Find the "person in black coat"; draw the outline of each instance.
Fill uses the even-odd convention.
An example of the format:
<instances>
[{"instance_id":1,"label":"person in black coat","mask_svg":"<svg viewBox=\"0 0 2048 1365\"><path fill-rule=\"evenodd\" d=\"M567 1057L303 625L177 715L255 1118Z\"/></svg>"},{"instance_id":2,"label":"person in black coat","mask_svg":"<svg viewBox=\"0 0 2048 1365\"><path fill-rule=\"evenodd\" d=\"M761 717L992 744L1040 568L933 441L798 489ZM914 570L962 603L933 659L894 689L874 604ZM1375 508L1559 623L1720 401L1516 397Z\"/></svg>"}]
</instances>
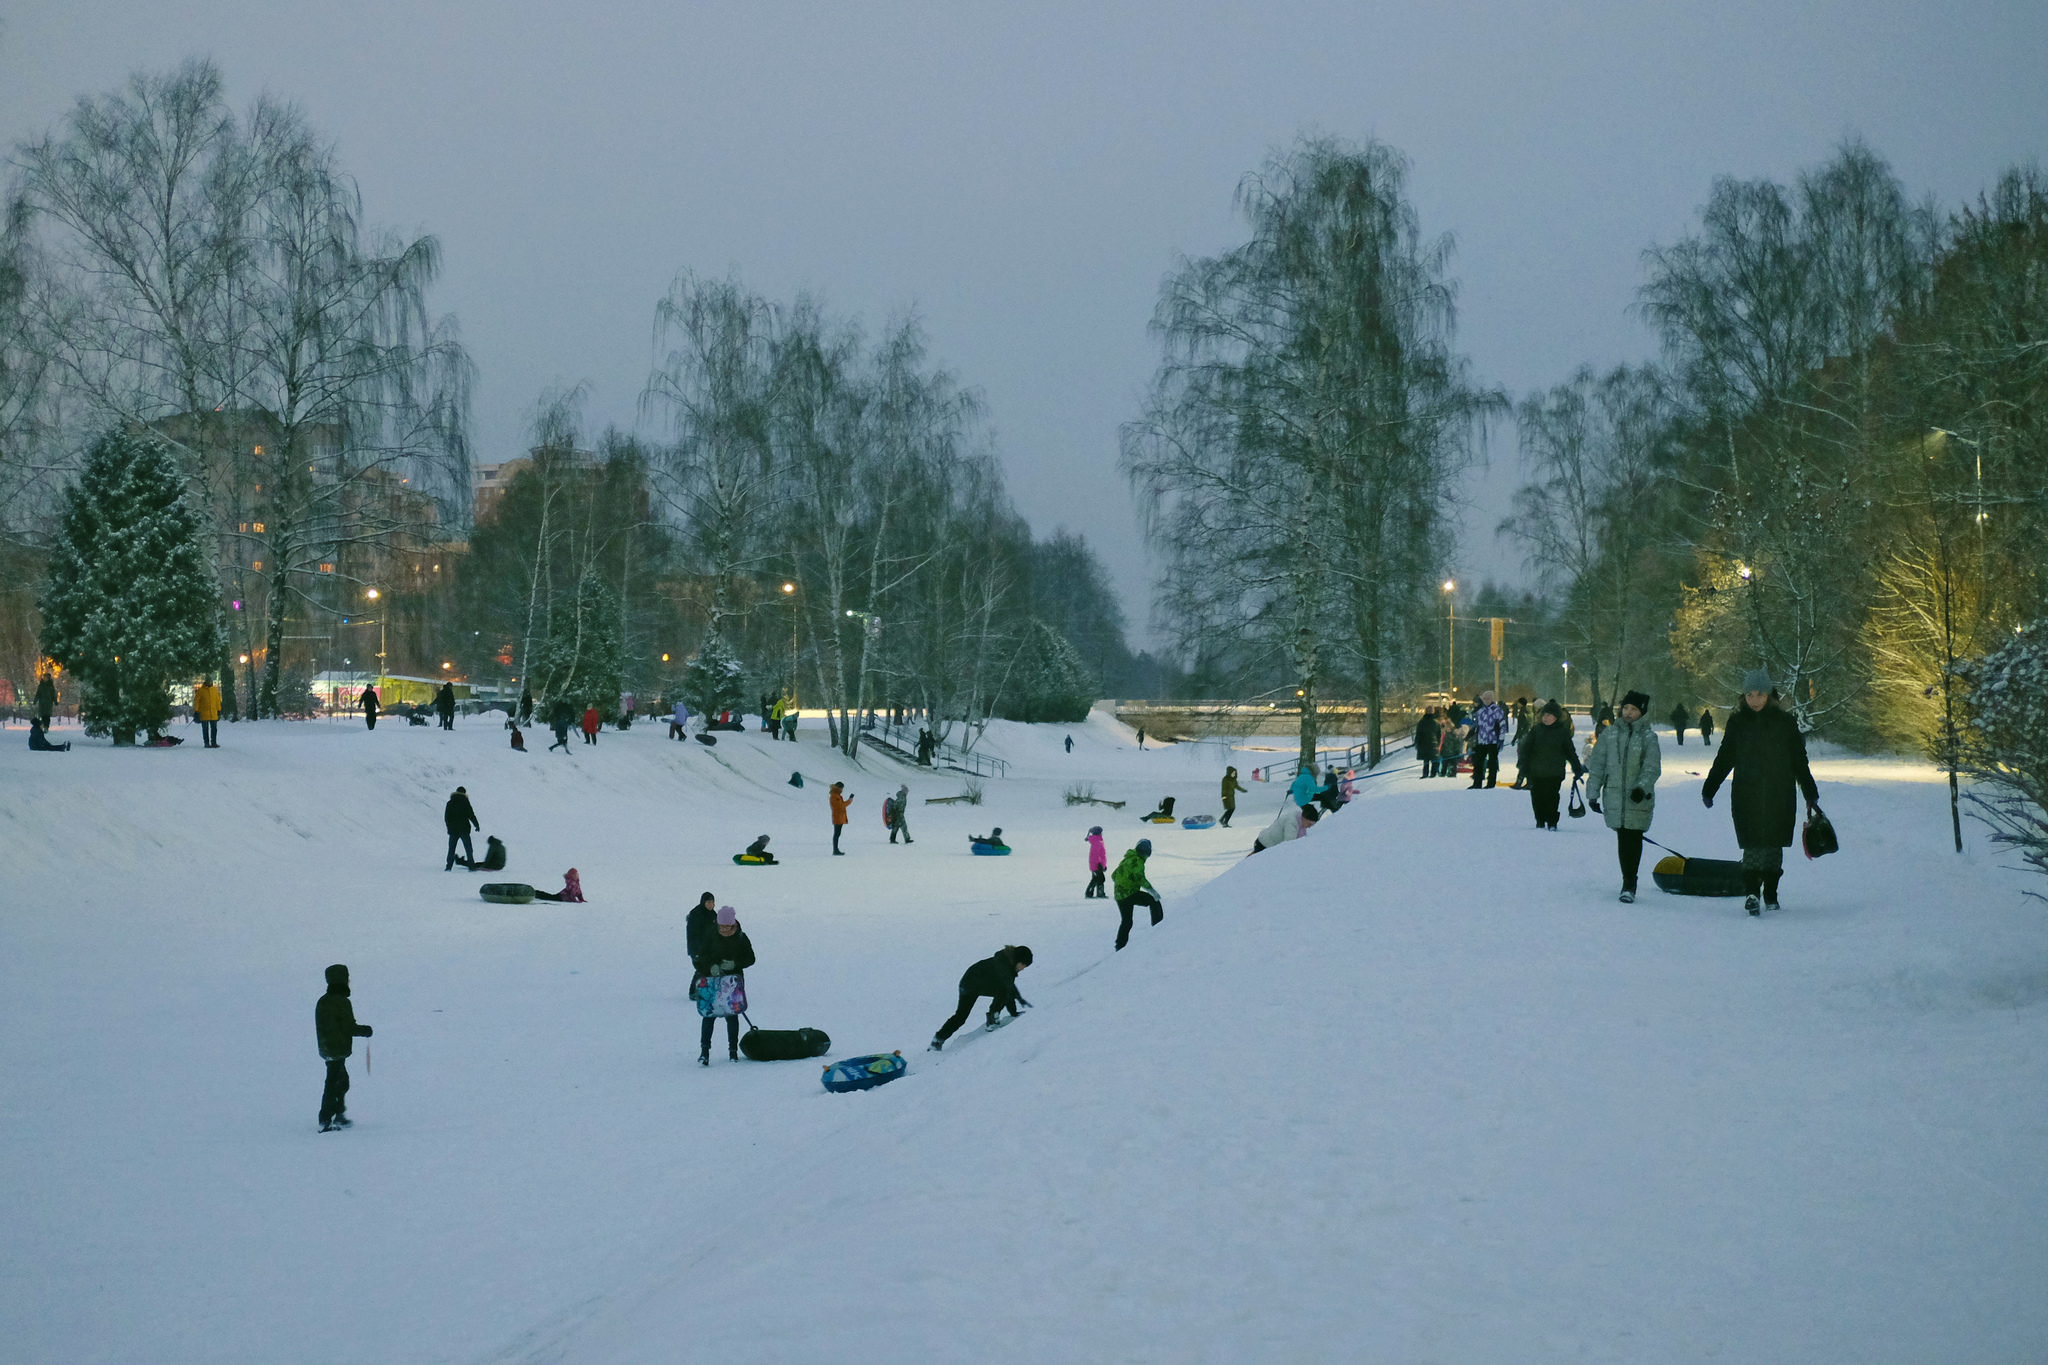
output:
<instances>
[{"instance_id":1,"label":"person in black coat","mask_svg":"<svg viewBox=\"0 0 2048 1365\"><path fill-rule=\"evenodd\" d=\"M958 1009L936 1032L928 1050L941 1051L945 1043L966 1021L979 998L990 997L985 1028L996 1028L1000 1010L1007 1008L1014 1019L1018 1014L1020 1005L1029 1007L1030 1003L1016 989L1017 974L1033 962L1033 954L1026 945L1010 945L1000 949L997 953L970 966L960 979Z\"/></svg>"},{"instance_id":2,"label":"person in black coat","mask_svg":"<svg viewBox=\"0 0 2048 1365\"><path fill-rule=\"evenodd\" d=\"M1559 814L1559 791L1568 769L1575 777L1584 775L1585 769L1577 754L1571 727L1563 721L1562 707L1553 699L1545 704L1521 747L1519 761L1520 774L1527 779L1536 827L1556 831Z\"/></svg>"},{"instance_id":3,"label":"person in black coat","mask_svg":"<svg viewBox=\"0 0 2048 1365\"><path fill-rule=\"evenodd\" d=\"M485 856L480 860L473 860L468 865L471 871L501 871L507 866L507 847L497 836L488 836Z\"/></svg>"},{"instance_id":4,"label":"person in black coat","mask_svg":"<svg viewBox=\"0 0 2048 1365\"><path fill-rule=\"evenodd\" d=\"M756 957L750 941L739 924L733 907L725 906L716 911L716 931L708 938L708 946L691 959L699 979L696 984L708 989L711 978L734 975L743 977L744 969L755 965ZM710 1048L716 1016L707 1014L702 1018L700 1036L700 1065L708 1066ZM728 1014L726 1018L730 1060L738 1060L738 1015Z\"/></svg>"},{"instance_id":5,"label":"person in black coat","mask_svg":"<svg viewBox=\"0 0 2048 1365\"><path fill-rule=\"evenodd\" d=\"M556 742L548 747L550 752L559 747L566 753L568 749L568 733L575 719L572 704L564 697L557 697L552 704L549 720L549 724L556 738Z\"/></svg>"},{"instance_id":6,"label":"person in black coat","mask_svg":"<svg viewBox=\"0 0 2048 1365\"><path fill-rule=\"evenodd\" d=\"M444 823L448 836L447 858L443 870L452 870L456 860L456 849L459 841L462 849L462 861L465 867L471 867L475 859L470 835L471 829L480 830L480 824L466 794L466 788L458 786L444 807Z\"/></svg>"},{"instance_id":7,"label":"person in black coat","mask_svg":"<svg viewBox=\"0 0 2048 1365\"><path fill-rule=\"evenodd\" d=\"M1432 707L1426 709L1417 726L1414 737L1414 750L1416 757L1422 761L1422 778L1429 778L1437 775L1438 749L1441 733L1441 725L1437 718L1436 708Z\"/></svg>"},{"instance_id":8,"label":"person in black coat","mask_svg":"<svg viewBox=\"0 0 2048 1365\"><path fill-rule=\"evenodd\" d=\"M326 1065L326 1079L321 1102L319 1121L323 1132L352 1126L345 1114L345 1098L350 1085L346 1062L352 1053L352 1042L355 1037L372 1037L371 1026L357 1023L350 998L349 968L344 964L333 964L326 968L325 974L328 990L315 1004L316 1037L320 1055Z\"/></svg>"},{"instance_id":9,"label":"person in black coat","mask_svg":"<svg viewBox=\"0 0 2048 1365\"><path fill-rule=\"evenodd\" d=\"M444 682L435 700L435 707L440 720L440 729L452 730L456 707L456 698L451 683Z\"/></svg>"},{"instance_id":10,"label":"person in black coat","mask_svg":"<svg viewBox=\"0 0 2048 1365\"><path fill-rule=\"evenodd\" d=\"M380 700L373 687L365 686L358 698L358 703L365 715L367 729L374 730L380 709Z\"/></svg>"},{"instance_id":11,"label":"person in black coat","mask_svg":"<svg viewBox=\"0 0 2048 1365\"><path fill-rule=\"evenodd\" d=\"M31 717L28 744L31 750L40 751L61 752L68 751L71 746L69 741L54 745L48 740L45 722L39 717Z\"/></svg>"},{"instance_id":12,"label":"person in black coat","mask_svg":"<svg viewBox=\"0 0 2048 1365\"><path fill-rule=\"evenodd\" d=\"M1711 748L1715 723L1710 709L1703 708L1699 718L1698 729L1704 746Z\"/></svg>"},{"instance_id":13,"label":"person in black coat","mask_svg":"<svg viewBox=\"0 0 2048 1365\"><path fill-rule=\"evenodd\" d=\"M518 715L519 723L524 726L530 726L534 705L534 700L530 689L523 689L519 702Z\"/></svg>"},{"instance_id":14,"label":"person in black coat","mask_svg":"<svg viewBox=\"0 0 2048 1365\"><path fill-rule=\"evenodd\" d=\"M1757 915L1761 908L1779 909L1778 889L1783 867L1783 849L1791 845L1795 830L1795 787L1805 796L1809 817L1818 809L1818 787L1810 771L1804 738L1793 715L1770 704L1770 678L1763 670L1754 670L1745 676L1743 704L1732 712L1725 727L1721 746L1702 789L1703 803L1710 808L1723 781L1733 773L1732 817L1742 854L1746 910Z\"/></svg>"}]
</instances>

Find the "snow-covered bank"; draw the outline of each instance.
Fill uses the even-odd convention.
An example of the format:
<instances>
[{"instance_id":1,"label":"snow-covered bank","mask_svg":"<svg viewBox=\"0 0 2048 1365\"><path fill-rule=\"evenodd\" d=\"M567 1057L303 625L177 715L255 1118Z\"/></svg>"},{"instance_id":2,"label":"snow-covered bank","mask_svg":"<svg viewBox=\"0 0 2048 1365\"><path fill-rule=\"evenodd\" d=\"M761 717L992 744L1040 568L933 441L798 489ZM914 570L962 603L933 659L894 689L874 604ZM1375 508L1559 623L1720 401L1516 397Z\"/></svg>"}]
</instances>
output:
<instances>
[{"instance_id":1,"label":"snow-covered bank","mask_svg":"<svg viewBox=\"0 0 2048 1365\"><path fill-rule=\"evenodd\" d=\"M900 770L752 737L686 748L649 727L559 754L511 755L493 729L229 726L222 751L0 753L0 830L12 903L0 925L0 1144L7 1355L27 1361L1308 1360L2030 1360L2048 1343L2048 928L1976 837L1966 858L1947 852L1943 795L1918 765L1831 758L1815 765L1845 853L1787 873L1784 914L1755 922L1726 901L1616 902L1611 838L1595 818L1536 833L1521 794L1390 775L1308 840L1237 862L1279 792L1256 786L1236 830L1193 833L1134 821L1160 794L1211 811L1224 756L1210 745L1135 754L1101 717L1065 731L999 726L989 740L1016 773L978 807L921 805L959 781L913 776L912 849L887 847L877 808ZM830 1030L835 1054L902 1047L913 1074L869 1095L827 1096L810 1064L696 1066L680 913L707 886L737 906L762 959L748 977L757 1023ZM514 852L510 875L548 886L573 862L590 906L483 906L467 873L441 873L440 802L458 781ZM375 1070L358 1051L351 1133L319 1136L310 1009L326 962L350 962ZM1021 984L1038 1007L1012 1028L922 1053L969 961L1020 940L1039 957ZM1114 854L1149 833L1169 917L1113 955L1114 906L1081 900L1083 830L1104 823ZM1727 820L1692 798L1705 754L1669 747L1656 838L1694 853L1726 854ZM823 786L841 776L857 794L848 858L830 859ZM967 857L964 835L998 823L1018 852L1001 862ZM730 852L767 830L787 866L735 869ZM1132 806L1064 808L1059 789L1077 779Z\"/></svg>"}]
</instances>

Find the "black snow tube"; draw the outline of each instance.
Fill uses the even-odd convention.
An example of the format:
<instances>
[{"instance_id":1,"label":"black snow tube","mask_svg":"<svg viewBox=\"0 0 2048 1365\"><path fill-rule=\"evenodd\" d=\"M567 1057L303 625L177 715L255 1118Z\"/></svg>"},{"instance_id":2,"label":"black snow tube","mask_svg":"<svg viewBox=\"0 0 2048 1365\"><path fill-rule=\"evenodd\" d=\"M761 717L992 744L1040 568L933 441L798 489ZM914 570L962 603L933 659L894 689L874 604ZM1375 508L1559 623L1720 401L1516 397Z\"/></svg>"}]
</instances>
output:
<instances>
[{"instance_id":1,"label":"black snow tube","mask_svg":"<svg viewBox=\"0 0 2048 1365\"><path fill-rule=\"evenodd\" d=\"M739 1048L748 1059L758 1061L795 1060L822 1055L830 1049L831 1041L825 1031L809 1028L790 1030L766 1030L751 1026L739 1041Z\"/></svg>"},{"instance_id":2,"label":"black snow tube","mask_svg":"<svg viewBox=\"0 0 2048 1365\"><path fill-rule=\"evenodd\" d=\"M1732 897L1745 895L1741 862L1737 861L1690 858L1673 855L1659 860L1653 869L1653 877L1657 885L1666 893L1714 897Z\"/></svg>"}]
</instances>

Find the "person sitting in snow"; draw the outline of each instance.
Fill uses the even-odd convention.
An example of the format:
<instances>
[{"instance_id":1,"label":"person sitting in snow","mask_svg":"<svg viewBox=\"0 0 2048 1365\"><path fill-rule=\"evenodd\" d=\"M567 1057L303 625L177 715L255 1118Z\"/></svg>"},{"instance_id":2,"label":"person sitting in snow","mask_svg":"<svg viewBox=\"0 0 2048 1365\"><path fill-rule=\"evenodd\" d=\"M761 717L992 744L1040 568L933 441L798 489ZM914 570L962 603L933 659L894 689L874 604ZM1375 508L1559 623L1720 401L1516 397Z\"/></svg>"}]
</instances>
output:
<instances>
[{"instance_id":1,"label":"person sitting in snow","mask_svg":"<svg viewBox=\"0 0 2048 1365\"><path fill-rule=\"evenodd\" d=\"M998 849L1006 849L1010 847L1001 839L1002 831L1000 827L995 827L989 835L970 835L970 844L986 846Z\"/></svg>"},{"instance_id":2,"label":"person sitting in snow","mask_svg":"<svg viewBox=\"0 0 2048 1365\"><path fill-rule=\"evenodd\" d=\"M585 898L581 889L578 869L570 868L565 875L565 888L557 894L536 890L535 895L536 899L567 903L585 903Z\"/></svg>"},{"instance_id":3,"label":"person sitting in snow","mask_svg":"<svg viewBox=\"0 0 2048 1365\"><path fill-rule=\"evenodd\" d=\"M767 864L773 864L778 861L768 850L770 835L762 834L745 849L745 856L756 858Z\"/></svg>"},{"instance_id":4,"label":"person sitting in snow","mask_svg":"<svg viewBox=\"0 0 2048 1365\"><path fill-rule=\"evenodd\" d=\"M1173 817L1175 798L1171 796L1165 796L1161 801L1157 809L1141 819L1148 822L1169 822Z\"/></svg>"},{"instance_id":5,"label":"person sitting in snow","mask_svg":"<svg viewBox=\"0 0 2048 1365\"><path fill-rule=\"evenodd\" d=\"M487 836L487 846L485 856L480 860L466 861L464 865L471 871L501 871L507 866L507 850L505 844L496 836Z\"/></svg>"},{"instance_id":6,"label":"person sitting in snow","mask_svg":"<svg viewBox=\"0 0 2048 1365\"><path fill-rule=\"evenodd\" d=\"M965 1023L979 998L985 996L991 999L984 1027L991 1030L998 1026L1000 1010L1007 1008L1014 1019L1020 1012L1019 1006L1029 1007L1030 1003L1016 989L1017 974L1033 962L1033 954L1027 945L1008 945L989 957L970 966L959 981L958 1006L955 1013L939 1029L929 1045L929 1050L942 1051L944 1043Z\"/></svg>"},{"instance_id":7,"label":"person sitting in snow","mask_svg":"<svg viewBox=\"0 0 2048 1365\"><path fill-rule=\"evenodd\" d=\"M67 741L60 745L49 743L44 722L38 717L32 717L30 724L29 739L29 749L36 751L62 752L70 750L71 744Z\"/></svg>"}]
</instances>

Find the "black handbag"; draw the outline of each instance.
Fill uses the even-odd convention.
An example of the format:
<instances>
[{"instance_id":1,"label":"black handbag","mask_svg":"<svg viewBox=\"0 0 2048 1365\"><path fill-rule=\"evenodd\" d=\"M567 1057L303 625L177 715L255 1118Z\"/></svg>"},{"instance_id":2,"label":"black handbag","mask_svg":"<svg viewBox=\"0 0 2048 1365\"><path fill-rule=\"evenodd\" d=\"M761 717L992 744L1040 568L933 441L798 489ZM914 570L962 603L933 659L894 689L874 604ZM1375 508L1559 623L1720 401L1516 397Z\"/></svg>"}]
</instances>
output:
<instances>
[{"instance_id":1,"label":"black handbag","mask_svg":"<svg viewBox=\"0 0 2048 1365\"><path fill-rule=\"evenodd\" d=\"M1839 844L1836 833L1829 818L1816 807L1802 827L1802 846L1807 858L1812 859L1839 851Z\"/></svg>"},{"instance_id":2,"label":"black handbag","mask_svg":"<svg viewBox=\"0 0 2048 1365\"><path fill-rule=\"evenodd\" d=\"M1586 805L1580 795L1580 779L1574 777L1568 800L1567 813L1571 818L1583 818L1586 813Z\"/></svg>"}]
</instances>

